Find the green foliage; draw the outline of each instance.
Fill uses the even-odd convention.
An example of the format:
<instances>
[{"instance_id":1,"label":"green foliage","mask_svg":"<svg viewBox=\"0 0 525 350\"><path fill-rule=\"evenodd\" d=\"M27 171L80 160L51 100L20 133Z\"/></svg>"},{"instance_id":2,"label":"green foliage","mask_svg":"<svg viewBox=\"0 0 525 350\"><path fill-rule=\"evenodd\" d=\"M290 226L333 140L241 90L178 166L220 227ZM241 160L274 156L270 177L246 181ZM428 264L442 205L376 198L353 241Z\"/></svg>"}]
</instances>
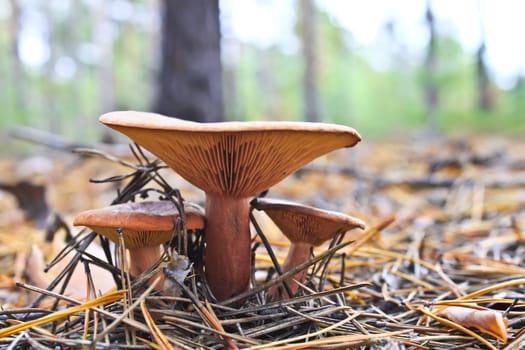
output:
<instances>
[{"instance_id":1,"label":"green foliage","mask_svg":"<svg viewBox=\"0 0 525 350\"><path fill-rule=\"evenodd\" d=\"M232 114L229 119L240 120L260 120L264 119L281 120L299 120L300 111L301 91L296 83L300 80L302 67L297 61L296 57L288 55L274 47L266 49L261 49L249 46L242 46L242 52L241 59L235 67L230 67L233 71L236 89L235 93L236 106L227 106Z\"/></svg>"},{"instance_id":2,"label":"green foliage","mask_svg":"<svg viewBox=\"0 0 525 350\"><path fill-rule=\"evenodd\" d=\"M437 62L435 76L429 77L423 65L423 59L392 60L387 68L379 71L372 66L366 56L366 49L352 44L350 35L324 14L320 14L319 21L318 88L322 121L352 125L367 136L380 136L416 128L426 128L428 121L424 97L424 84L427 79L433 79L439 91L437 118L437 127L444 132L453 132L459 130L501 131L506 132L524 129L525 119L520 117L520 113L525 107L525 89L520 86L511 91L502 90L492 83L495 103L492 111L480 111L477 106L476 60L474 56L466 51L452 38L443 35L437 39ZM245 45L236 66L228 68L234 71L240 108L236 108L235 119L242 119L246 115L248 119L301 120L303 112L302 92L302 75L303 65L299 50L293 55L285 54L276 47L264 50ZM270 62L271 69L260 69L264 64ZM263 81L269 81L270 89Z\"/></svg>"},{"instance_id":3,"label":"green foliage","mask_svg":"<svg viewBox=\"0 0 525 350\"><path fill-rule=\"evenodd\" d=\"M437 116L438 127L446 133L460 129L517 132L525 130L525 88L523 82L507 92L492 84L494 107L489 111L480 111L477 106L476 63L474 55L466 52L458 43L449 37L441 35L437 41L437 62L435 76L429 76L424 67L422 58L404 57L402 52L395 58L387 48L381 53L390 58L388 65L379 69L370 63L368 48L358 46L352 39L351 35L324 13L318 13L318 79L319 105L322 121L352 125L366 136L380 136L403 130L426 127L428 120L424 97L424 83L430 80L437 85L439 93ZM53 39L51 60L38 70L22 65L16 70L9 19L0 19L0 74L3 78L0 82L0 127L5 128L18 124L27 125L67 135L73 140L90 141L100 137L101 128L97 121L98 114L105 112L103 108L149 110L154 95L158 54L154 51L159 47L156 34L129 22L113 23L118 31L111 48L110 64L102 62L86 63L77 58L76 50L81 43L92 41L95 32L92 9L81 2L73 24L71 19L53 22L56 35ZM302 73L304 68L299 42L296 48L269 47L264 49L245 43L239 45L238 60L232 64L224 63L227 119L244 120L301 120L304 113ZM53 72L57 58L64 55L72 57L76 64L76 73L72 79L56 79ZM112 106L103 106L102 102L108 91L112 93ZM109 68L110 86L103 80L105 66Z\"/></svg>"}]
</instances>

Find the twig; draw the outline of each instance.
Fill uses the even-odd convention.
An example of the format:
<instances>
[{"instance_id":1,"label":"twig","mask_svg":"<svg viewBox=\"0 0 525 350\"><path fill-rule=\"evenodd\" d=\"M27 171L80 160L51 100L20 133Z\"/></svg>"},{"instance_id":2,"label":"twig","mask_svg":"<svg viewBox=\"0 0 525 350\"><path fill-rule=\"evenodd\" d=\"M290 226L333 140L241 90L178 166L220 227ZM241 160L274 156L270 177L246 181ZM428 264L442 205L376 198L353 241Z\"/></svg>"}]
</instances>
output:
<instances>
[{"instance_id":1,"label":"twig","mask_svg":"<svg viewBox=\"0 0 525 350\"><path fill-rule=\"evenodd\" d=\"M220 332L226 344L232 349L238 349L238 348L228 335L211 309L206 308L190 290L182 283L177 279L173 279L179 285L192 301L199 311L205 318L216 330Z\"/></svg>"},{"instance_id":2,"label":"twig","mask_svg":"<svg viewBox=\"0 0 525 350\"><path fill-rule=\"evenodd\" d=\"M282 269L274 253L270 243L263 232L256 220L253 214L253 208L251 208L249 215L250 220L258 235L263 243L270 258L278 275L282 275L283 273ZM288 280L283 280L283 284L287 293L290 298L293 294L287 281Z\"/></svg>"}]
</instances>

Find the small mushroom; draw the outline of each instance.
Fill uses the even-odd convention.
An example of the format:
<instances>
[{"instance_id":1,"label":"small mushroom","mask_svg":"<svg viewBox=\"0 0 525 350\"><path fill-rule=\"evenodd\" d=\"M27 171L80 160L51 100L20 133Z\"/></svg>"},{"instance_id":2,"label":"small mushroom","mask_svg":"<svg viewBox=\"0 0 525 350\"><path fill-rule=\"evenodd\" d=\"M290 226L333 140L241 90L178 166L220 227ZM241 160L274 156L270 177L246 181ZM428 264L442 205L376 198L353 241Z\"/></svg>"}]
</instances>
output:
<instances>
[{"instance_id":1,"label":"small mushroom","mask_svg":"<svg viewBox=\"0 0 525 350\"><path fill-rule=\"evenodd\" d=\"M134 276L138 276L158 261L161 255L161 245L172 237L176 222L179 217L178 208L170 201L150 201L146 202L131 202L109 206L104 208L83 211L75 216L73 224L77 226L86 226L114 242L119 244L119 236L117 229L121 229L125 247L129 252L129 258L130 273ZM184 208L187 229L203 229L205 225L205 217L201 207L185 201ZM152 280L158 275L162 278L157 288L162 289L163 275L160 271Z\"/></svg>"},{"instance_id":2,"label":"small mushroom","mask_svg":"<svg viewBox=\"0 0 525 350\"><path fill-rule=\"evenodd\" d=\"M283 233L291 242L289 250L285 261L282 267L283 272L289 271L307 261L310 255L311 248L322 244L326 241L333 238L338 232L345 232L357 228L365 228L365 223L359 219L337 212L319 209L287 201L274 199L260 198L256 198L251 203L254 208L265 212ZM297 294L298 284L293 280L304 281L304 273L301 272L287 280L287 282L293 295ZM269 291L270 298L276 298L278 295L278 289L274 288Z\"/></svg>"},{"instance_id":3,"label":"small mushroom","mask_svg":"<svg viewBox=\"0 0 525 350\"><path fill-rule=\"evenodd\" d=\"M244 122L196 123L150 113L128 111L107 113L99 118L102 123L123 133L161 159L176 172L206 193L206 214L207 220L205 258L205 274L209 286L217 300L224 300L249 289L251 268L251 239L249 227L249 198L269 188L315 158L339 148L353 146L361 140L360 135L352 128L340 125L321 123L291 122Z\"/></svg>"}]
</instances>

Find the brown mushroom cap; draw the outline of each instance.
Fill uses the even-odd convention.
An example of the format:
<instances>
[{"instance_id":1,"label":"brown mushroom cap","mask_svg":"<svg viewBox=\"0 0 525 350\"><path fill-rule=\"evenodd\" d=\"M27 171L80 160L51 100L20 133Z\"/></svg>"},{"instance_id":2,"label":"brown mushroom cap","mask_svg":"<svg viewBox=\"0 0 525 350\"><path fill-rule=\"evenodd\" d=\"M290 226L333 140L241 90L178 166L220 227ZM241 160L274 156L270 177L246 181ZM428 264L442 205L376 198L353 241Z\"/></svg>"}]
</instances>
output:
<instances>
[{"instance_id":1,"label":"brown mushroom cap","mask_svg":"<svg viewBox=\"0 0 525 350\"><path fill-rule=\"evenodd\" d=\"M179 213L175 205L170 201L150 201L148 202L131 202L120 204L98 209L88 210L80 213L75 216L73 224L76 226L85 226L106 237L115 243L119 243L119 238L117 228L122 228L123 236L125 247L131 249L143 247L159 245L167 241L171 238ZM200 229L205 227L205 218L203 209L193 203L185 202L184 207L187 229Z\"/></svg>"},{"instance_id":2,"label":"brown mushroom cap","mask_svg":"<svg viewBox=\"0 0 525 350\"><path fill-rule=\"evenodd\" d=\"M274 185L296 170L319 156L339 148L353 146L362 139L355 129L346 126L322 123L292 122L242 122L196 123L150 113L125 111L105 114L98 119L106 125L123 133L158 157L188 181L208 193L225 194L234 197L247 197L252 196Z\"/></svg>"},{"instance_id":3,"label":"brown mushroom cap","mask_svg":"<svg viewBox=\"0 0 525 350\"><path fill-rule=\"evenodd\" d=\"M262 198L258 198L251 203L255 209L264 211L287 237L292 243L306 243L315 246L317 246L334 237L337 232L350 230L356 228L365 228L366 224L361 220L351 216L341 213L319 209L287 201L274 199Z\"/></svg>"}]
</instances>

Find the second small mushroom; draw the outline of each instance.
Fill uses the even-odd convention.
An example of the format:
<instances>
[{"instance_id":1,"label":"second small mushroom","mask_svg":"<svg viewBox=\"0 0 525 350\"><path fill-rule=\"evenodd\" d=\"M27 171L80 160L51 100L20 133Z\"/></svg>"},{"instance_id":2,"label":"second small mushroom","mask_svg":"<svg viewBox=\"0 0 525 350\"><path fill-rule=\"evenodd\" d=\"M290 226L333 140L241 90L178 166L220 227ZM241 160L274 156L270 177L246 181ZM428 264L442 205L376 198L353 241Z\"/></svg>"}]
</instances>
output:
<instances>
[{"instance_id":1,"label":"second small mushroom","mask_svg":"<svg viewBox=\"0 0 525 350\"><path fill-rule=\"evenodd\" d=\"M362 221L354 217L341 213L319 209L304 205L282 200L262 198L256 198L251 203L254 208L265 212L272 220L282 232L291 242L289 250L285 261L282 267L283 272L289 271L307 261L310 255L311 248L322 244L326 241L333 238L337 233L344 232L357 228L365 229L366 224ZM287 282L293 295L298 292L298 285L295 281L303 282L304 278L304 273L300 272L286 281ZM270 299L276 299L280 293L278 287L270 289L269 294Z\"/></svg>"},{"instance_id":2,"label":"second small mushroom","mask_svg":"<svg viewBox=\"0 0 525 350\"><path fill-rule=\"evenodd\" d=\"M86 226L117 244L120 242L119 235L117 229L122 229L122 236L125 247L129 252L129 260L130 272L133 276L137 276L147 270L161 258L161 244L167 242L172 237L179 214L177 207L170 201L148 201L146 202L130 202L97 209L84 211L76 215L74 219L74 226ZM205 225L205 218L202 208L190 202L184 202L184 209L187 229L203 229ZM161 279L157 288L162 290L163 276L162 272L158 272L152 279L158 275Z\"/></svg>"}]
</instances>

